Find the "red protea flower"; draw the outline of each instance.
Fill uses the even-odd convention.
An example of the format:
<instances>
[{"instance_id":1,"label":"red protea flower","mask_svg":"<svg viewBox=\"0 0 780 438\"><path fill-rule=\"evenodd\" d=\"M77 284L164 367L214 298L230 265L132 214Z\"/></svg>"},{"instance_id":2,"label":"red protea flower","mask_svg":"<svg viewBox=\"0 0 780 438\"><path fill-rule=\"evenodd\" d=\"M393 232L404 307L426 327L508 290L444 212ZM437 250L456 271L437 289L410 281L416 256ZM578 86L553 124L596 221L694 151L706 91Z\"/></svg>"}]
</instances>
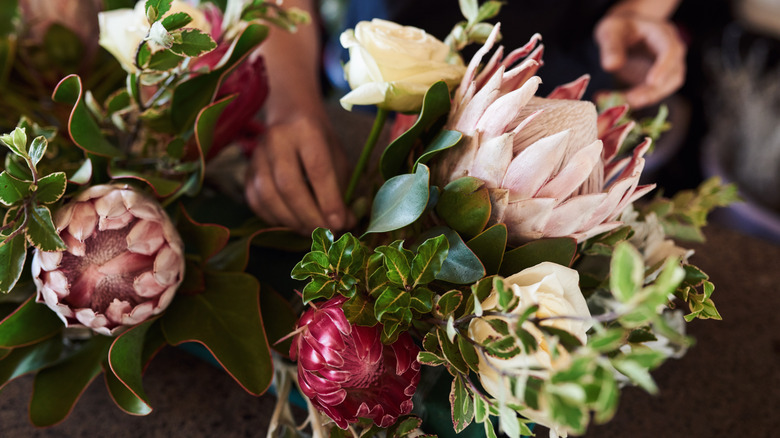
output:
<instances>
[{"instance_id":1,"label":"red protea flower","mask_svg":"<svg viewBox=\"0 0 780 438\"><path fill-rule=\"evenodd\" d=\"M183 245L180 237L166 214L155 200L128 186L110 185L96 185L81 193L56 213L55 224L68 249L61 252L35 251L32 266L33 277L38 290L38 301L46 304L68 325L81 325L89 327L101 334L110 335L123 327L137 324L163 311L169 304L184 275Z\"/></svg>"},{"instance_id":2,"label":"red protea flower","mask_svg":"<svg viewBox=\"0 0 780 438\"><path fill-rule=\"evenodd\" d=\"M360 418L370 418L380 427L389 427L402 415L408 414L413 406L412 398L420 377L420 363L416 360L419 349L407 333L403 333L396 342L385 346L381 341L381 325L366 327L349 324L341 307L346 300L340 296L305 312L298 322L298 332L293 341L290 352L291 359L298 360L298 380L303 393L341 428L345 429Z\"/></svg>"}]
</instances>

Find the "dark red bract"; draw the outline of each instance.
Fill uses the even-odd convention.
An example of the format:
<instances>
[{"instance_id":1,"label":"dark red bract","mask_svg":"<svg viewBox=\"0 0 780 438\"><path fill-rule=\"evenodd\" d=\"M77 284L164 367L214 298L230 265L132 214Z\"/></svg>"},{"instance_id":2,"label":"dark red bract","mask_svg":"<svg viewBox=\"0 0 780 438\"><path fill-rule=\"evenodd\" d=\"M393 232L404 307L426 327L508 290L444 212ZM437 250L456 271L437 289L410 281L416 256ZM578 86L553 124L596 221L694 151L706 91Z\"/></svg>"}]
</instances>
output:
<instances>
[{"instance_id":1,"label":"dark red bract","mask_svg":"<svg viewBox=\"0 0 780 438\"><path fill-rule=\"evenodd\" d=\"M370 418L380 427L389 427L402 415L408 414L413 407L412 398L420 377L420 363L416 360L419 349L408 334L403 333L394 344L384 345L381 341L381 325L365 327L350 324L346 318L341 307L345 299L339 296L305 312L298 322L299 333L294 338L290 353L292 359L298 361L298 378L303 393L342 429L362 418Z\"/></svg>"}]
</instances>

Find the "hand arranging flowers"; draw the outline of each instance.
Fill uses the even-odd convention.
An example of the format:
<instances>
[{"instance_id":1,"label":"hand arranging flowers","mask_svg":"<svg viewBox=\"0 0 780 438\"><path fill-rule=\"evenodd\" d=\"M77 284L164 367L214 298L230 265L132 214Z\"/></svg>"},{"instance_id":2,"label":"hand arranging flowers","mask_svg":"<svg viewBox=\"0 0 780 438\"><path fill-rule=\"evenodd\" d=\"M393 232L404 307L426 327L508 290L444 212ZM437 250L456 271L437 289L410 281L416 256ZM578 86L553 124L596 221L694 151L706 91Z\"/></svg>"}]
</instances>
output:
<instances>
[{"instance_id":1,"label":"hand arranging flowers","mask_svg":"<svg viewBox=\"0 0 780 438\"><path fill-rule=\"evenodd\" d=\"M4 216L0 238L0 258L10 267L1 274L0 384L25 373L36 373L29 415L36 426L51 426L65 419L84 387L101 372L117 406L131 414L148 415L153 405L143 388L142 371L162 346L199 342L244 389L258 395L268 390L273 375L280 406L272 416L268 434L302 434L285 405L294 386L305 396L311 436L401 436L425 434L530 435L535 424L549 429L551 437L584 433L590 421L608 422L617 408L621 386L631 383L655 392L651 370L689 345L680 320L720 318L711 297L714 287L673 238L698 239L709 209L732 201L734 190L709 180L696 191L669 198L644 199L655 186L638 184L651 139L632 147L623 145L634 122L624 122L625 105L602 110L582 100L588 77L559 86L549 96L536 96L543 76L541 36L516 49L499 47L500 26L484 23L499 14L500 2L460 1L465 19L443 43L420 30L381 20L362 23L340 38L351 55L344 72L353 89L341 102L343 106L376 105L376 120L343 198L371 203L370 211L354 229L339 236L321 227L304 239L287 229L266 226L205 178L211 157L258 131L253 117L267 93L261 58L254 53L272 23L291 30L306 20L299 12L261 1L228 1L224 11L207 2L197 7L174 0L145 0L128 9L100 13L100 44L116 58L111 75L125 76L112 90L88 91L89 76L67 75L52 91L57 110L48 112L45 95L19 95L21 120L0 139L7 149L0 193ZM380 132L391 112L401 112L375 172L366 172ZM23 80L27 58L10 55L4 87ZM446 399L451 423L430 421L435 398ZM470 42L482 47L466 62L459 51ZM24 32L26 16L20 12L10 22ZM278 268L291 252L299 260L292 266ZM286 288L289 270L299 289ZM12 47L16 38L6 37L3 47Z\"/></svg>"}]
</instances>

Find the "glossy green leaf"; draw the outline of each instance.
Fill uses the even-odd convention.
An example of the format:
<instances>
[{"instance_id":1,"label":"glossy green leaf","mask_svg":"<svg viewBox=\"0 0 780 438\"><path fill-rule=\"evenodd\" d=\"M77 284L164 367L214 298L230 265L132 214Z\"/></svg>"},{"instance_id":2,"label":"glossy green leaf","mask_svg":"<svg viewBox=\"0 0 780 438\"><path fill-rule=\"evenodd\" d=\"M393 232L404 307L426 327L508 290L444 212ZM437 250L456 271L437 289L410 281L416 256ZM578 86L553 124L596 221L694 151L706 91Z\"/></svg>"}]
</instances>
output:
<instances>
[{"instance_id":1,"label":"glossy green leaf","mask_svg":"<svg viewBox=\"0 0 780 438\"><path fill-rule=\"evenodd\" d=\"M435 304L434 309L441 319L445 319L451 316L454 311L460 306L463 301L463 295L461 291L457 290L450 290L439 297Z\"/></svg>"},{"instance_id":2,"label":"glossy green leaf","mask_svg":"<svg viewBox=\"0 0 780 438\"><path fill-rule=\"evenodd\" d=\"M0 322L0 347L11 348L33 344L53 336L62 331L64 324L55 313L44 304L37 303L32 296L15 311Z\"/></svg>"},{"instance_id":3,"label":"glossy green leaf","mask_svg":"<svg viewBox=\"0 0 780 438\"><path fill-rule=\"evenodd\" d=\"M214 134L219 118L225 109L237 96L237 93L223 98L203 108L198 115L195 122L195 134L197 143L201 150L204 157L207 156L214 141Z\"/></svg>"},{"instance_id":4,"label":"glossy green leaf","mask_svg":"<svg viewBox=\"0 0 780 438\"><path fill-rule=\"evenodd\" d=\"M162 23L166 30L171 31L184 27L192 21L192 18L187 14L183 12L179 12L175 13L172 13L162 18Z\"/></svg>"},{"instance_id":5,"label":"glossy green leaf","mask_svg":"<svg viewBox=\"0 0 780 438\"><path fill-rule=\"evenodd\" d=\"M431 353L426 351L422 351L418 353L418 361L424 365L431 366L438 366L447 363L445 359L433 353Z\"/></svg>"},{"instance_id":6,"label":"glossy green leaf","mask_svg":"<svg viewBox=\"0 0 780 438\"><path fill-rule=\"evenodd\" d=\"M396 230L404 227L416 221L425 210L428 202L430 173L428 167L420 164L417 169L416 173L399 175L387 180L378 191L373 202L370 221L366 233L378 233Z\"/></svg>"},{"instance_id":7,"label":"glossy green leaf","mask_svg":"<svg viewBox=\"0 0 780 438\"><path fill-rule=\"evenodd\" d=\"M410 279L411 269L410 262L404 253L403 250L393 246L381 246L376 249L376 252L381 253L384 257L384 263L386 270L387 279L391 282L398 286L404 287L411 284Z\"/></svg>"},{"instance_id":8,"label":"glossy green leaf","mask_svg":"<svg viewBox=\"0 0 780 438\"><path fill-rule=\"evenodd\" d=\"M272 367L269 346L263 329L258 296L259 285L253 276L243 273L212 273L206 276L206 292L193 296L177 296L161 319L162 328L167 341L174 345L194 341L203 344L232 377L248 392L255 395L262 394L270 385L272 377Z\"/></svg>"},{"instance_id":9,"label":"glossy green leaf","mask_svg":"<svg viewBox=\"0 0 780 438\"><path fill-rule=\"evenodd\" d=\"M149 15L148 11L151 7L155 9L156 18L155 21L166 14L171 8L172 0L146 0L145 7L145 11L147 11L147 16Z\"/></svg>"},{"instance_id":10,"label":"glossy green leaf","mask_svg":"<svg viewBox=\"0 0 780 438\"><path fill-rule=\"evenodd\" d=\"M452 367L459 372L465 374L469 373L468 367L461 354L458 346L449 340L445 330L441 328L437 330L437 334L440 346L444 356Z\"/></svg>"},{"instance_id":11,"label":"glossy green leaf","mask_svg":"<svg viewBox=\"0 0 780 438\"><path fill-rule=\"evenodd\" d=\"M485 269L477 256L471 251L458 234L454 231L445 227L437 227L428 231L434 235L442 234L446 236L449 244L449 251L440 271L436 277L439 280L445 281L456 284L468 284L473 283L485 276Z\"/></svg>"},{"instance_id":12,"label":"glossy green leaf","mask_svg":"<svg viewBox=\"0 0 780 438\"><path fill-rule=\"evenodd\" d=\"M489 406L487 402L483 398L480 394L475 394L474 401L474 420L478 423L483 423L488 419L489 415Z\"/></svg>"},{"instance_id":13,"label":"glossy green leaf","mask_svg":"<svg viewBox=\"0 0 780 438\"><path fill-rule=\"evenodd\" d=\"M161 71L167 71L177 67L185 59L185 57L172 52L168 50L163 50L154 53L150 53L148 57L139 61L143 65L146 70Z\"/></svg>"},{"instance_id":14,"label":"glossy green leaf","mask_svg":"<svg viewBox=\"0 0 780 438\"><path fill-rule=\"evenodd\" d=\"M463 134L457 131L443 129L426 148L421 155L415 162L413 169L413 172L419 164L425 164L437 155L442 152L457 145L463 137Z\"/></svg>"},{"instance_id":15,"label":"glossy green leaf","mask_svg":"<svg viewBox=\"0 0 780 438\"><path fill-rule=\"evenodd\" d=\"M483 181L478 178L467 176L453 181L446 185L441 193L435 212L453 229L468 238L475 236L481 232L487 224L490 217L492 207L487 187Z\"/></svg>"},{"instance_id":16,"label":"glossy green leaf","mask_svg":"<svg viewBox=\"0 0 780 438\"><path fill-rule=\"evenodd\" d=\"M430 289L423 287L417 287L412 292L410 303L410 308L422 314L425 314L429 312L433 309L433 303L435 295Z\"/></svg>"},{"instance_id":17,"label":"glossy green leaf","mask_svg":"<svg viewBox=\"0 0 780 438\"><path fill-rule=\"evenodd\" d=\"M250 248L252 244L262 238L263 235L276 233L277 229L258 229L253 233L240 238L226 245L221 251L216 254L209 260L208 264L211 268L224 271L239 272L243 272L248 265Z\"/></svg>"},{"instance_id":18,"label":"glossy green leaf","mask_svg":"<svg viewBox=\"0 0 780 438\"><path fill-rule=\"evenodd\" d=\"M413 288L422 285L432 282L441 269L443 263L447 256L449 248L448 242L445 236L441 235L436 237L428 239L418 247L417 253L412 261L410 271L410 283Z\"/></svg>"},{"instance_id":19,"label":"glossy green leaf","mask_svg":"<svg viewBox=\"0 0 780 438\"><path fill-rule=\"evenodd\" d=\"M450 106L450 99L449 90L445 82L441 81L432 85L425 94L420 114L415 124L407 131L387 146L380 159L380 167L382 176L387 180L406 171L405 163L417 139L438 120L449 112Z\"/></svg>"},{"instance_id":20,"label":"glossy green leaf","mask_svg":"<svg viewBox=\"0 0 780 438\"><path fill-rule=\"evenodd\" d=\"M30 146L29 151L29 155L34 167L37 165L43 157L47 149L48 143L44 136L39 136L34 138Z\"/></svg>"},{"instance_id":21,"label":"glossy green leaf","mask_svg":"<svg viewBox=\"0 0 780 438\"><path fill-rule=\"evenodd\" d=\"M34 205L28 210L29 216L26 234L28 241L37 248L44 251L56 251L65 250L67 247L64 242L59 236L56 229L53 224L50 210L46 206L38 205Z\"/></svg>"},{"instance_id":22,"label":"glossy green leaf","mask_svg":"<svg viewBox=\"0 0 780 438\"><path fill-rule=\"evenodd\" d=\"M116 405L127 414L140 416L147 415L152 412L151 406L146 402L137 396L112 373L108 363L103 363L103 372L104 380L110 396Z\"/></svg>"},{"instance_id":23,"label":"glossy green leaf","mask_svg":"<svg viewBox=\"0 0 780 438\"><path fill-rule=\"evenodd\" d=\"M225 247L230 236L230 231L222 225L214 224L204 224L196 222L188 213L183 205L179 208L181 213L180 218L177 224L177 230L185 243L188 251L194 250L202 262L207 261Z\"/></svg>"},{"instance_id":24,"label":"glossy green leaf","mask_svg":"<svg viewBox=\"0 0 780 438\"><path fill-rule=\"evenodd\" d=\"M261 289L260 298L260 302L265 331L269 344L275 350L279 353L285 356L289 354L292 338L289 338L284 341L276 343L281 339L293 331L297 322L297 316L289 302L281 295L269 286L264 284Z\"/></svg>"},{"instance_id":25,"label":"glossy green leaf","mask_svg":"<svg viewBox=\"0 0 780 438\"><path fill-rule=\"evenodd\" d=\"M326 253L329 251L330 247L333 243L334 237L331 231L327 229L323 228L316 228L312 234L312 242L311 251L320 251Z\"/></svg>"},{"instance_id":26,"label":"glossy green leaf","mask_svg":"<svg viewBox=\"0 0 780 438\"><path fill-rule=\"evenodd\" d=\"M497 274L502 263L507 242L508 235L506 225L502 224L495 224L467 242L466 244L480 260L485 268L487 275L493 275Z\"/></svg>"},{"instance_id":27,"label":"glossy green leaf","mask_svg":"<svg viewBox=\"0 0 780 438\"><path fill-rule=\"evenodd\" d=\"M333 271L339 273L348 272L348 268L352 265L353 255L360 243L356 238L349 233L345 233L336 241L331 246L327 253L329 263Z\"/></svg>"},{"instance_id":28,"label":"glossy green leaf","mask_svg":"<svg viewBox=\"0 0 780 438\"><path fill-rule=\"evenodd\" d=\"M310 277L322 277L326 276L330 270L329 267L330 265L327 254L319 251L312 251L307 253L301 261L296 264L291 273L291 277L296 280L305 280Z\"/></svg>"},{"instance_id":29,"label":"glossy green leaf","mask_svg":"<svg viewBox=\"0 0 780 438\"><path fill-rule=\"evenodd\" d=\"M63 346L62 337L55 336L38 343L22 347L14 348L0 360L0 389L8 382L22 375L33 372L50 365L60 358Z\"/></svg>"},{"instance_id":30,"label":"glossy green leaf","mask_svg":"<svg viewBox=\"0 0 780 438\"><path fill-rule=\"evenodd\" d=\"M347 318L351 323L362 326L372 326L377 325L378 321L374 313L374 303L369 301L360 293L356 293L343 304L343 310Z\"/></svg>"},{"instance_id":31,"label":"glossy green leaf","mask_svg":"<svg viewBox=\"0 0 780 438\"><path fill-rule=\"evenodd\" d=\"M261 42L265 39L268 33L268 28L260 24L253 23L248 25L236 39L233 44L233 48L226 60L220 67L206 74L198 75L179 84L173 94L171 110L174 126L178 132L185 132L192 126L199 111L210 103L215 93L226 74L230 72L234 66L241 62Z\"/></svg>"},{"instance_id":32,"label":"glossy green leaf","mask_svg":"<svg viewBox=\"0 0 780 438\"><path fill-rule=\"evenodd\" d=\"M630 300L639 290L643 284L644 276L644 263L642 257L635 248L625 241L615 248L610 265L610 290L619 301L624 303Z\"/></svg>"},{"instance_id":33,"label":"glossy green leaf","mask_svg":"<svg viewBox=\"0 0 780 438\"><path fill-rule=\"evenodd\" d=\"M464 428L470 424L473 419L474 413L474 409L473 398L469 391L464 384L462 376L457 376L453 381L449 397L451 408L453 427L456 433L460 433Z\"/></svg>"},{"instance_id":34,"label":"glossy green leaf","mask_svg":"<svg viewBox=\"0 0 780 438\"><path fill-rule=\"evenodd\" d=\"M476 350L475 346L470 343L463 337L458 337L457 340L458 346L464 360L470 369L474 372L479 372L479 356Z\"/></svg>"},{"instance_id":35,"label":"glossy green leaf","mask_svg":"<svg viewBox=\"0 0 780 438\"><path fill-rule=\"evenodd\" d=\"M120 157L123 153L107 140L103 135L100 128L87 108L83 100L83 91L81 78L76 75L69 75L58 83L52 97L55 102L70 105L72 108L69 120L68 131L73 141L77 146L85 151L99 156L110 157Z\"/></svg>"},{"instance_id":36,"label":"glossy green leaf","mask_svg":"<svg viewBox=\"0 0 780 438\"><path fill-rule=\"evenodd\" d=\"M35 193L37 202L43 204L50 204L59 200L64 194L67 187L67 175L63 172L55 172L40 178L37 185L38 187Z\"/></svg>"},{"instance_id":37,"label":"glossy green leaf","mask_svg":"<svg viewBox=\"0 0 780 438\"><path fill-rule=\"evenodd\" d=\"M410 302L410 294L404 290L394 287L386 287L379 296L374 304L374 315L378 321L383 322L383 316L386 314L394 314L409 308Z\"/></svg>"},{"instance_id":38,"label":"glossy green leaf","mask_svg":"<svg viewBox=\"0 0 780 438\"><path fill-rule=\"evenodd\" d=\"M0 175L0 203L7 205L11 205L21 201L29 195L31 190L32 181L26 181L18 179L10 175L7 171L3 171Z\"/></svg>"},{"instance_id":39,"label":"glossy green leaf","mask_svg":"<svg viewBox=\"0 0 780 438\"><path fill-rule=\"evenodd\" d=\"M52 426L59 423L65 419L85 389L102 370L101 365L106 355L113 338L105 336L96 335L80 347L78 351L53 365L43 369L36 374L33 385L33 391L29 410L31 422L36 426L41 427Z\"/></svg>"},{"instance_id":40,"label":"glossy green leaf","mask_svg":"<svg viewBox=\"0 0 780 438\"><path fill-rule=\"evenodd\" d=\"M0 266L5 267L0 270L0 293L8 293L13 289L21 276L25 263L27 251L27 242L24 234L20 233L8 240L5 236L0 235ZM21 221L18 226L22 225Z\"/></svg>"},{"instance_id":41,"label":"glossy green leaf","mask_svg":"<svg viewBox=\"0 0 780 438\"><path fill-rule=\"evenodd\" d=\"M150 401L144 390L142 380L142 372L145 365L143 355L147 333L150 327L157 322L156 318L144 322L133 327L124 332L116 338L110 348L108 355L108 363L110 367L106 372L107 383L111 388L113 377L129 390L133 397L129 397L118 388L111 392L122 397L120 407L132 413L139 415L148 414L152 410Z\"/></svg>"},{"instance_id":42,"label":"glossy green leaf","mask_svg":"<svg viewBox=\"0 0 780 438\"><path fill-rule=\"evenodd\" d=\"M4 134L0 135L0 142L4 144L15 154L26 159L28 157L27 150L27 138L25 128L17 127L9 134Z\"/></svg>"},{"instance_id":43,"label":"glossy green leaf","mask_svg":"<svg viewBox=\"0 0 780 438\"><path fill-rule=\"evenodd\" d=\"M217 46L216 42L206 33L194 28L189 28L180 31L181 43L176 42L168 49L179 55L191 57L195 57L200 56L210 51L214 50Z\"/></svg>"},{"instance_id":44,"label":"glossy green leaf","mask_svg":"<svg viewBox=\"0 0 780 438\"><path fill-rule=\"evenodd\" d=\"M326 277L324 278L314 278L305 286L302 292L302 300L304 304L319 299L329 299L333 297L336 291L336 281Z\"/></svg>"},{"instance_id":45,"label":"glossy green leaf","mask_svg":"<svg viewBox=\"0 0 780 438\"><path fill-rule=\"evenodd\" d=\"M112 163L109 168L110 176L114 179L118 179L127 178L142 182L148 185L154 192L156 197L160 198L164 198L173 194L182 187L182 181L176 181L150 174L131 170L118 168Z\"/></svg>"},{"instance_id":46,"label":"glossy green leaf","mask_svg":"<svg viewBox=\"0 0 780 438\"><path fill-rule=\"evenodd\" d=\"M402 438L408 436L421 426L422 422L422 419L415 417L409 417L404 419L403 418L399 418L395 425L388 429L388 437L395 438Z\"/></svg>"},{"instance_id":47,"label":"glossy green leaf","mask_svg":"<svg viewBox=\"0 0 780 438\"><path fill-rule=\"evenodd\" d=\"M536 265L542 262L551 262L565 266L570 266L576 253L577 247L576 239L564 237L560 238L543 239L530 242L505 253L499 272L502 276L509 276L522 270Z\"/></svg>"}]
</instances>

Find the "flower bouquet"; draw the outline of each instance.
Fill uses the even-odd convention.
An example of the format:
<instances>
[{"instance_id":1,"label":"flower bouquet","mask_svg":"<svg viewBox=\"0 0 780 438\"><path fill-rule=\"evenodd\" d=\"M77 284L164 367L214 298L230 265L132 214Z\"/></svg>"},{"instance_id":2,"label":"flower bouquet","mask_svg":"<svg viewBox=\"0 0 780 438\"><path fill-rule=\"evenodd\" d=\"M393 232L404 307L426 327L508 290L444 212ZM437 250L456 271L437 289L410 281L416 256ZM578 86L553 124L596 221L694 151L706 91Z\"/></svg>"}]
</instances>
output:
<instances>
[{"instance_id":1,"label":"flower bouquet","mask_svg":"<svg viewBox=\"0 0 780 438\"><path fill-rule=\"evenodd\" d=\"M123 80L108 92L90 93L80 75L68 75L55 86L51 103L41 94L19 96L21 120L0 139L7 149L0 193L4 217L0 234L0 291L0 385L23 374L35 373L29 416L37 426L51 426L65 419L85 387L101 372L115 404L132 415L147 415L153 407L143 388L142 371L162 346L199 342L248 393L264 394L274 378L279 404L272 416L268 435L401 436L425 434L530 435L533 423L548 427L553 435L584 432L590 420L605 422L615 413L622 384L656 390L649 371L690 344L683 323L696 318L720 318L711 298L714 287L672 238L699 239L709 209L732 201L735 189L708 180L698 190L638 203L654 186L638 185L650 141L623 146L635 123L622 121L628 108L616 105L598 113L594 105L581 100L588 77L561 86L546 97L536 96L542 59L540 36L505 55L498 42L500 27L484 22L498 15L501 2L460 1L465 20L442 43L421 30L379 20L361 23L340 37L351 56L344 70L352 89L341 105L376 105L376 120L345 193L347 203L372 205L357 228L338 237L322 227L305 239L284 228L266 227L207 178L209 162L220 150L256 133L252 118L267 92L261 59L254 51L267 35L266 22L292 29L306 20L299 12L261 1L227 1L224 8L166 0L145 0L130 9L107 10L99 15L100 44L116 58ZM29 70L29 47L15 46L28 29L14 1L2 45L2 89L13 89ZM399 112L375 172L365 172L389 112ZM310 431L299 429L288 403L293 387L305 395ZM466 65L458 52L472 41L483 45Z\"/></svg>"}]
</instances>

